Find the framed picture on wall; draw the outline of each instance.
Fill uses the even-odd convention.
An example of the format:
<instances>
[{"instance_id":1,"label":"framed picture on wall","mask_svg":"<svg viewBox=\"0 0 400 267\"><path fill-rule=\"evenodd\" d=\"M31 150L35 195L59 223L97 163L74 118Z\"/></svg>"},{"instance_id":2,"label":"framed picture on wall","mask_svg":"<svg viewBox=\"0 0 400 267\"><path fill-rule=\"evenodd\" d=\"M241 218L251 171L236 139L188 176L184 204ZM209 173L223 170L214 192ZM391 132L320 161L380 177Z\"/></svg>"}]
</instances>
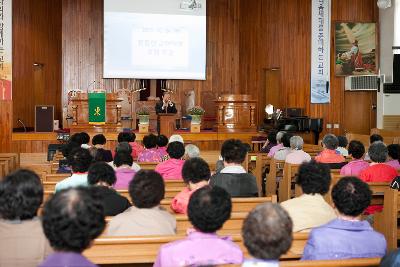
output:
<instances>
[{"instance_id":1,"label":"framed picture on wall","mask_svg":"<svg viewBox=\"0 0 400 267\"><path fill-rule=\"evenodd\" d=\"M376 23L343 22L336 22L335 25L334 39L335 49L335 76L361 75L366 75L377 74L377 30Z\"/></svg>"}]
</instances>

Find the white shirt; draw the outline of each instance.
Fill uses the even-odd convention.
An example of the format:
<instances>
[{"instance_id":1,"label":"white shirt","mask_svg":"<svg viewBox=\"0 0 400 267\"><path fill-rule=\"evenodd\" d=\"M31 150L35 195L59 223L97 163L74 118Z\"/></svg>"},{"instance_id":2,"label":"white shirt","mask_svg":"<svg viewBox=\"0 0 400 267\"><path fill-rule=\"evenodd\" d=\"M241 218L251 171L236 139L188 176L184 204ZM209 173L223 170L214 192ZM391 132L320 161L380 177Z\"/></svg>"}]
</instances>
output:
<instances>
[{"instance_id":1,"label":"white shirt","mask_svg":"<svg viewBox=\"0 0 400 267\"><path fill-rule=\"evenodd\" d=\"M232 174L234 173L238 174L243 173L247 173L247 171L242 167L244 166L238 165L231 165L233 166L228 166L222 169L220 173L228 173Z\"/></svg>"}]
</instances>

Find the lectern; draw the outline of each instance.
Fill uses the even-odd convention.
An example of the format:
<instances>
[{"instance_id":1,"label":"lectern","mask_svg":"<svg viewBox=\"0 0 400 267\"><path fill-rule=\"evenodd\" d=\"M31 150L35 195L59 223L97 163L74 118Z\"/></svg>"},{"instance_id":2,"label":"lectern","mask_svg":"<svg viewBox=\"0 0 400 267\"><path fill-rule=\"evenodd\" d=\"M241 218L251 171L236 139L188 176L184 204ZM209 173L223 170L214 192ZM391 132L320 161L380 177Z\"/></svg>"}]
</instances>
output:
<instances>
[{"instance_id":1,"label":"lectern","mask_svg":"<svg viewBox=\"0 0 400 267\"><path fill-rule=\"evenodd\" d=\"M255 122L256 120L256 110L257 100L254 100L251 95L239 95L227 94L219 97L215 102L217 106L217 123L216 128L218 132L252 132L257 130Z\"/></svg>"},{"instance_id":2,"label":"lectern","mask_svg":"<svg viewBox=\"0 0 400 267\"><path fill-rule=\"evenodd\" d=\"M168 139L171 135L172 135L176 127L176 123L177 115L175 114L165 114L161 113L159 114L158 115L159 128L160 134L166 135Z\"/></svg>"}]
</instances>

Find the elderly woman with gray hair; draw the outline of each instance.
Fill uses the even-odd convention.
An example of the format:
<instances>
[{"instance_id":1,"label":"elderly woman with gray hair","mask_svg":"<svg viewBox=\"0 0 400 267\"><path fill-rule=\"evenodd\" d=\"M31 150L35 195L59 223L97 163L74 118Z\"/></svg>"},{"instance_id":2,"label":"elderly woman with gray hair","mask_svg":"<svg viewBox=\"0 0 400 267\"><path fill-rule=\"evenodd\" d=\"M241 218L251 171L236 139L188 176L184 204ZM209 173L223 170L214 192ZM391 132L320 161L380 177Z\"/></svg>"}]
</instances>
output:
<instances>
[{"instance_id":1,"label":"elderly woman with gray hair","mask_svg":"<svg viewBox=\"0 0 400 267\"><path fill-rule=\"evenodd\" d=\"M315 158L316 161L322 163L332 164L339 163L343 163L345 162L345 158L340 154L336 151L337 148L339 144L338 138L334 135L332 134L329 134L325 135L322 141L323 148L324 148L322 152L317 156ZM342 167L341 165L340 168Z\"/></svg>"},{"instance_id":2,"label":"elderly woman with gray hair","mask_svg":"<svg viewBox=\"0 0 400 267\"><path fill-rule=\"evenodd\" d=\"M276 139L277 145L273 146L268 153L268 157L273 158L276 152L280 149L284 147L283 143L282 142L282 138L286 132L284 131L279 131L276 135Z\"/></svg>"},{"instance_id":3,"label":"elderly woman with gray hair","mask_svg":"<svg viewBox=\"0 0 400 267\"><path fill-rule=\"evenodd\" d=\"M290 138L290 145L291 151L286 157L285 161L286 163L295 164L300 164L304 162L308 162L311 161L311 156L303 150L304 141L303 141L302 137L298 136L294 136Z\"/></svg>"}]
</instances>

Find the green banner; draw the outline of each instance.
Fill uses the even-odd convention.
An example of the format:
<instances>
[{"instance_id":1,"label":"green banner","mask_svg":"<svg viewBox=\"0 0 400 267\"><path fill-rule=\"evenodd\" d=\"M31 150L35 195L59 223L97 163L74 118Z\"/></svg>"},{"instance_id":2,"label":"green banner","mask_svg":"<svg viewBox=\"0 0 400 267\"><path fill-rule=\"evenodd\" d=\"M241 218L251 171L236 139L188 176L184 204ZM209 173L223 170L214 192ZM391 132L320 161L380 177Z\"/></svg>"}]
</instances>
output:
<instances>
[{"instance_id":1,"label":"green banner","mask_svg":"<svg viewBox=\"0 0 400 267\"><path fill-rule=\"evenodd\" d=\"M88 96L89 116L89 124L105 124L105 122L106 116L105 118L106 110L106 93L100 92L102 93L89 93Z\"/></svg>"}]
</instances>

